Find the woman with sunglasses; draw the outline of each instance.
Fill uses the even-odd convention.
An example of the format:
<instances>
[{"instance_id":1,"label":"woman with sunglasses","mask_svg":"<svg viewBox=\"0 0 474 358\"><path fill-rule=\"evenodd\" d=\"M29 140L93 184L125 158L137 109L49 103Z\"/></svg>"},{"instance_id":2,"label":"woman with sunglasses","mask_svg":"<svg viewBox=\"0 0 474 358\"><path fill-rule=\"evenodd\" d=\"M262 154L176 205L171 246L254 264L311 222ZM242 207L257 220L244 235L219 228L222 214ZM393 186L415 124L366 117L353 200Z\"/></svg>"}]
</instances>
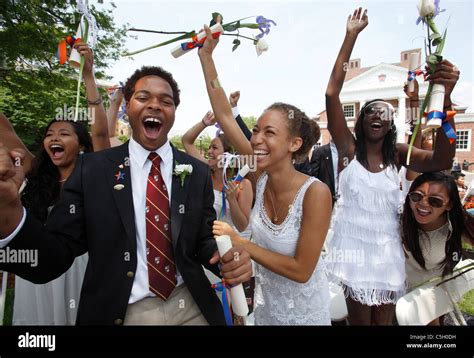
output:
<instances>
[{"instance_id":1,"label":"woman with sunglasses","mask_svg":"<svg viewBox=\"0 0 474 358\"><path fill-rule=\"evenodd\" d=\"M416 286L436 276L444 276L452 273L454 267L461 258L462 242L461 238L472 241L474 229L474 218L466 213L461 203L456 183L452 177L441 172L424 173L416 178L411 187L404 205L404 212L402 218L402 229L403 247L407 257L406 262L406 269L408 289L412 289ZM440 318L430 322L430 325L440 325Z\"/></svg>"},{"instance_id":2,"label":"woman with sunglasses","mask_svg":"<svg viewBox=\"0 0 474 358\"><path fill-rule=\"evenodd\" d=\"M332 279L343 286L346 296L349 324L354 325L392 325L396 300L403 295L405 286L405 262L399 230L399 211L403 201L398 172L402 165L406 166L408 144L396 143L396 129L393 118L394 110L391 104L382 100L368 101L361 109L355 127L355 138L348 127L339 96L343 86L347 65L358 35L368 24L367 12L359 8L347 20L346 35L332 72L326 93L326 105L329 131L338 150L339 188L340 198L336 203L333 226L334 234L327 246L329 258L338 258L328 261L328 270ZM438 130L438 137L434 151L430 151L413 148L409 169L419 172L435 171L450 168L455 151L455 144L450 144L442 130ZM459 72L445 59L428 78L431 82L445 84L445 111L451 108L450 95L459 77ZM353 260L354 256L364 260Z\"/></svg>"}]
</instances>

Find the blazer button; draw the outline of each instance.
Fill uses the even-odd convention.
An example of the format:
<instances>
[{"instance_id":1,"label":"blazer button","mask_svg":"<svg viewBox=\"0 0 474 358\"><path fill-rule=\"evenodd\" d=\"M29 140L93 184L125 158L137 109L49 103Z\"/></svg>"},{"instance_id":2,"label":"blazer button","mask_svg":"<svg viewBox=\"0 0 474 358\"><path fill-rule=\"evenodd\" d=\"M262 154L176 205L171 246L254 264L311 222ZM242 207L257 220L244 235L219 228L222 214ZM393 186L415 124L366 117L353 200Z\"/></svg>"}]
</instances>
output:
<instances>
[{"instance_id":1,"label":"blazer button","mask_svg":"<svg viewBox=\"0 0 474 358\"><path fill-rule=\"evenodd\" d=\"M114 319L114 324L117 325L122 325L123 321L122 319L116 319L115 321Z\"/></svg>"},{"instance_id":2,"label":"blazer button","mask_svg":"<svg viewBox=\"0 0 474 358\"><path fill-rule=\"evenodd\" d=\"M129 278L133 278L134 276L134 272L130 271L128 272L127 273L127 277Z\"/></svg>"}]
</instances>

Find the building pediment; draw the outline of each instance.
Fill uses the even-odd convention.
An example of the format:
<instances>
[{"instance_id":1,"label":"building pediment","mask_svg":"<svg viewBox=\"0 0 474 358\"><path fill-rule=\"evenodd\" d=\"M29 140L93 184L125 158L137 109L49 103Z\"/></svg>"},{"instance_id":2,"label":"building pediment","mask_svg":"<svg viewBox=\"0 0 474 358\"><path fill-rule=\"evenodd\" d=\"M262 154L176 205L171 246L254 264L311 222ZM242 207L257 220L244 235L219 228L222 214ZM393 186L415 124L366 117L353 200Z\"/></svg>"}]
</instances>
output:
<instances>
[{"instance_id":1,"label":"building pediment","mask_svg":"<svg viewBox=\"0 0 474 358\"><path fill-rule=\"evenodd\" d=\"M404 82L407 80L407 69L399 66L383 63L373 67L348 81L344 83L344 86L342 92L367 91L374 90L379 90L383 88L403 87Z\"/></svg>"}]
</instances>

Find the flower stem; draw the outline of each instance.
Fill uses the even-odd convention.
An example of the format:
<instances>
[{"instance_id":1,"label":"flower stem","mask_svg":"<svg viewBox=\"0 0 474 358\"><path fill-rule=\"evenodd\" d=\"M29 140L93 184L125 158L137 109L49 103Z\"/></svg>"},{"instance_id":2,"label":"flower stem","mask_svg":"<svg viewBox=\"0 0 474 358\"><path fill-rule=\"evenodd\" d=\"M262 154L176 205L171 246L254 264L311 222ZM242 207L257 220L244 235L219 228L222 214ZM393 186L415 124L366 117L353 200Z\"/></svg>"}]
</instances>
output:
<instances>
[{"instance_id":1,"label":"flower stem","mask_svg":"<svg viewBox=\"0 0 474 358\"><path fill-rule=\"evenodd\" d=\"M144 32L152 33L167 34L185 34L188 32L170 32L154 30L139 29L133 28L131 28L126 31Z\"/></svg>"},{"instance_id":2,"label":"flower stem","mask_svg":"<svg viewBox=\"0 0 474 358\"><path fill-rule=\"evenodd\" d=\"M246 36L245 36L237 34L233 34L223 33L220 35L227 36L231 36L240 37L254 41L257 40Z\"/></svg>"},{"instance_id":3,"label":"flower stem","mask_svg":"<svg viewBox=\"0 0 474 358\"><path fill-rule=\"evenodd\" d=\"M192 32L186 33L182 35L156 45L153 45L143 49L131 52L127 52L127 51L122 53L122 56L131 56L145 51L163 46L167 45L174 42L184 39L191 38L196 34L193 30Z\"/></svg>"}]
</instances>

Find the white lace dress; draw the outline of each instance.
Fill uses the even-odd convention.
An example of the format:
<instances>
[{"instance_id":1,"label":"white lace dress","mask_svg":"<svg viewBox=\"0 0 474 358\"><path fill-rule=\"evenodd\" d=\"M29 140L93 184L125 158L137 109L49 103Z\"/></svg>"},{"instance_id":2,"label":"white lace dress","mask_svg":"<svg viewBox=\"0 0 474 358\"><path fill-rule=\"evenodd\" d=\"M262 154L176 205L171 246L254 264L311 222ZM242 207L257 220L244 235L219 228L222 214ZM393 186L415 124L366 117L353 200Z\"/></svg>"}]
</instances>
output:
<instances>
[{"instance_id":1,"label":"white lace dress","mask_svg":"<svg viewBox=\"0 0 474 358\"><path fill-rule=\"evenodd\" d=\"M254 300L255 325L330 325L330 301L328 283L323 259L320 257L311 278L305 283L298 283L275 273L256 263L256 284ZM251 216L252 240L260 247L288 256L293 256L295 252L300 233L303 210L303 201L306 190L317 179L310 177L301 187L296 195L290 211L282 224L276 225L271 222L266 213L263 203L263 196L268 176L264 173L258 180L256 192L256 201Z\"/></svg>"},{"instance_id":2,"label":"white lace dress","mask_svg":"<svg viewBox=\"0 0 474 358\"><path fill-rule=\"evenodd\" d=\"M355 158L339 175L339 187L340 197L337 201L333 218L333 238L328 242L326 260L330 279L346 287L346 294L357 301L368 306L394 303L404 294L405 286L405 261L400 234L399 223L399 211L404 198L400 186L400 182L396 168L389 167L379 173L373 173L364 168Z\"/></svg>"}]
</instances>

